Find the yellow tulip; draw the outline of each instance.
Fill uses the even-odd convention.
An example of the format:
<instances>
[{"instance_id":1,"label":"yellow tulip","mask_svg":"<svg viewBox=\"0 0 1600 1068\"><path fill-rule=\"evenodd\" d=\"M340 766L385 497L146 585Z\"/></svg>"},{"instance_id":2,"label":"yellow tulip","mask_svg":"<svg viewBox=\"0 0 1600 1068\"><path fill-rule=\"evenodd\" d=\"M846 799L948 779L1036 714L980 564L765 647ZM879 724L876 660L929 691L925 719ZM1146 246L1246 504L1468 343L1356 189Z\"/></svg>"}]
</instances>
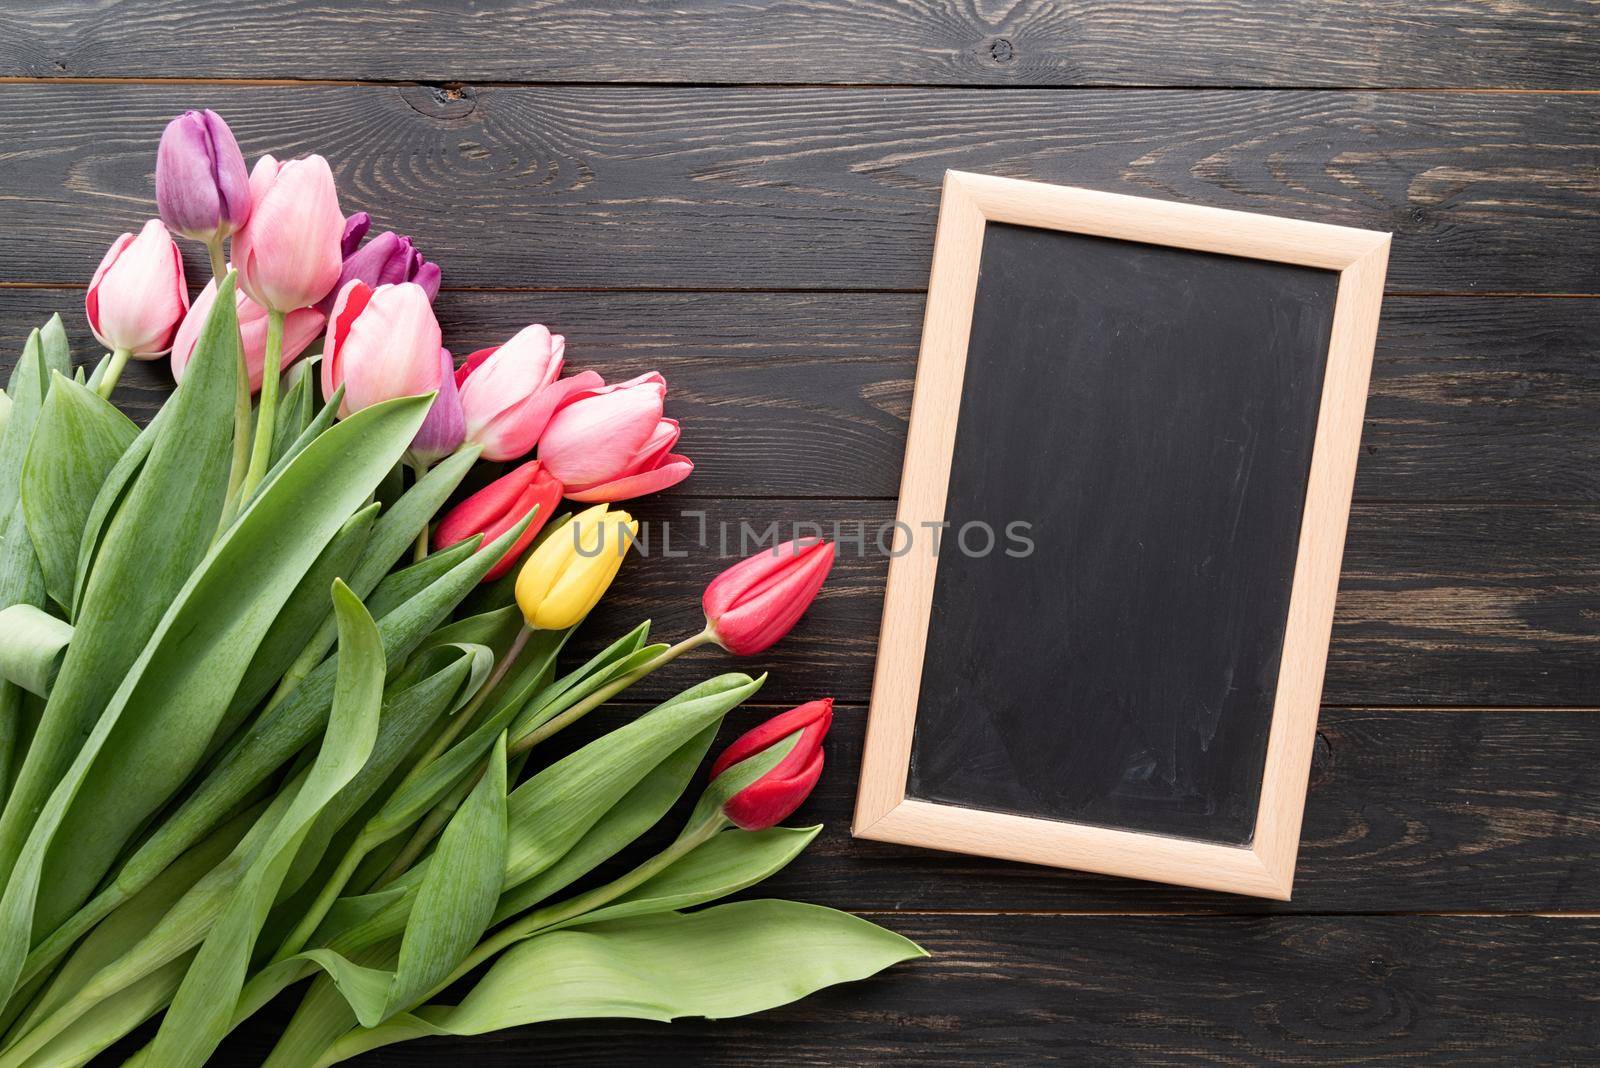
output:
<instances>
[{"instance_id":1,"label":"yellow tulip","mask_svg":"<svg viewBox=\"0 0 1600 1068\"><path fill-rule=\"evenodd\" d=\"M558 631L578 624L597 603L612 582L638 530L638 524L627 511L611 510L603 503L577 514L571 521L542 542L522 567L516 582L516 600L529 627Z\"/></svg>"}]
</instances>

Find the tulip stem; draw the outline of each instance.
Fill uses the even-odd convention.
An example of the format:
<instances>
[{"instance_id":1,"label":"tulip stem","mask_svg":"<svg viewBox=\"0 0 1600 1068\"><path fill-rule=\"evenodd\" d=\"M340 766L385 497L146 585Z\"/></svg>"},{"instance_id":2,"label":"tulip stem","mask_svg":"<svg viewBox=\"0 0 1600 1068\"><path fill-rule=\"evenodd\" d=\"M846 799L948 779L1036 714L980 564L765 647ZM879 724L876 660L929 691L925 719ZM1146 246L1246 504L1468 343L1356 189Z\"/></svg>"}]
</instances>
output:
<instances>
[{"instance_id":1,"label":"tulip stem","mask_svg":"<svg viewBox=\"0 0 1600 1068\"><path fill-rule=\"evenodd\" d=\"M634 683L686 653L714 640L715 634L709 624L705 630L666 649L655 657L596 691L588 697L519 738L509 740L508 755L515 755L530 749L589 713Z\"/></svg>"},{"instance_id":2,"label":"tulip stem","mask_svg":"<svg viewBox=\"0 0 1600 1068\"><path fill-rule=\"evenodd\" d=\"M109 399L132 353L126 348L115 348L112 353L110 362L97 388L97 393L103 398Z\"/></svg>"},{"instance_id":3,"label":"tulip stem","mask_svg":"<svg viewBox=\"0 0 1600 1068\"><path fill-rule=\"evenodd\" d=\"M276 420L276 410L281 374L281 357L285 318L284 312L268 310L265 356L255 432L250 464L243 483L240 498L241 502L248 501L266 474L270 464Z\"/></svg>"},{"instance_id":4,"label":"tulip stem","mask_svg":"<svg viewBox=\"0 0 1600 1068\"><path fill-rule=\"evenodd\" d=\"M428 556L430 531L429 526L425 521L417 535L413 550L413 562L420 562ZM419 483L429 470L429 465L421 462L416 462L412 464L416 479Z\"/></svg>"},{"instance_id":5,"label":"tulip stem","mask_svg":"<svg viewBox=\"0 0 1600 1068\"><path fill-rule=\"evenodd\" d=\"M219 288L227 273L227 265L223 250L223 239L219 237L215 237L205 242L208 253L213 276Z\"/></svg>"}]
</instances>

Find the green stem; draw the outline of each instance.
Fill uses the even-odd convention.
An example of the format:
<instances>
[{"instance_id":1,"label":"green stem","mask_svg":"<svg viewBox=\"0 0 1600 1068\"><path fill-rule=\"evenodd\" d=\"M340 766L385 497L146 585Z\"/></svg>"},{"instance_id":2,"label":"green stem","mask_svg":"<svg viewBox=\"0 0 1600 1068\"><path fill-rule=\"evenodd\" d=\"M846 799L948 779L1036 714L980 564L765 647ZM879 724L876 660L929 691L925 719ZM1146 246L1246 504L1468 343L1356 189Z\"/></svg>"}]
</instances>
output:
<instances>
[{"instance_id":1,"label":"green stem","mask_svg":"<svg viewBox=\"0 0 1600 1068\"><path fill-rule=\"evenodd\" d=\"M223 238L215 237L206 242L213 277L220 288L228 269L223 251Z\"/></svg>"},{"instance_id":2,"label":"green stem","mask_svg":"<svg viewBox=\"0 0 1600 1068\"><path fill-rule=\"evenodd\" d=\"M276 963L298 953L318 928L329 910L336 901L370 847L364 836L358 836L344 856L310 907L280 947L272 959L272 963Z\"/></svg>"},{"instance_id":3,"label":"green stem","mask_svg":"<svg viewBox=\"0 0 1600 1068\"><path fill-rule=\"evenodd\" d=\"M131 356L130 350L126 348L115 348L112 353L111 361L97 388L97 393L103 398L109 399Z\"/></svg>"},{"instance_id":4,"label":"green stem","mask_svg":"<svg viewBox=\"0 0 1600 1068\"><path fill-rule=\"evenodd\" d=\"M430 528L428 523L425 522L419 531L413 549L413 562L420 562L428 556ZM416 480L420 481L427 473L429 469L429 464L418 462L412 465L415 472Z\"/></svg>"},{"instance_id":5,"label":"green stem","mask_svg":"<svg viewBox=\"0 0 1600 1068\"><path fill-rule=\"evenodd\" d=\"M264 364L255 433L249 467L241 488L240 501L247 501L261 483L270 465L281 371L281 356L285 317L284 313L273 310L268 312L268 321Z\"/></svg>"},{"instance_id":6,"label":"green stem","mask_svg":"<svg viewBox=\"0 0 1600 1068\"><path fill-rule=\"evenodd\" d=\"M562 730L649 674L686 653L714 640L714 631L708 626L705 630L666 649L656 657L598 690L582 701L519 738L510 740L507 755L514 755L528 750Z\"/></svg>"}]
</instances>

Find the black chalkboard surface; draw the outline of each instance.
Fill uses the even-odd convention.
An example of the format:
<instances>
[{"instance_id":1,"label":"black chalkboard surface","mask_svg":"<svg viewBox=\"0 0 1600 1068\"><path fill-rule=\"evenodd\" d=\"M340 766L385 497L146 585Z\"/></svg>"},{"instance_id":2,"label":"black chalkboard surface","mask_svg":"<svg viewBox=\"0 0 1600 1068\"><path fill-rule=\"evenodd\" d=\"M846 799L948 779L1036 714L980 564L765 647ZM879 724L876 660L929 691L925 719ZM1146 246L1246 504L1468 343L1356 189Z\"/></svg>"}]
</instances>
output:
<instances>
[{"instance_id":1,"label":"black chalkboard surface","mask_svg":"<svg viewBox=\"0 0 1600 1068\"><path fill-rule=\"evenodd\" d=\"M945 174L853 831L859 837L1283 899L1291 894L1390 235L1312 222L953 171Z\"/></svg>"},{"instance_id":2,"label":"black chalkboard surface","mask_svg":"<svg viewBox=\"0 0 1600 1068\"><path fill-rule=\"evenodd\" d=\"M1004 224L989 224L983 242L948 493L947 529L939 553L907 787L910 798L1238 844L1253 835L1339 274L1328 270Z\"/></svg>"}]
</instances>

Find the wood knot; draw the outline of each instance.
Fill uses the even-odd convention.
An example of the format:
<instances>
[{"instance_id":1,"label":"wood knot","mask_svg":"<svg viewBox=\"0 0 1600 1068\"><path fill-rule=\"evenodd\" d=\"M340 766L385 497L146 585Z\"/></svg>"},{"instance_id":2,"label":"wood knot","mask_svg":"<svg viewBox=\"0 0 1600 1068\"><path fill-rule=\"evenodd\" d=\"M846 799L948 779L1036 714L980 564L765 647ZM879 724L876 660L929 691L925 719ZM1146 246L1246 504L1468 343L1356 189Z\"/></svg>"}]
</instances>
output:
<instances>
[{"instance_id":1,"label":"wood knot","mask_svg":"<svg viewBox=\"0 0 1600 1068\"><path fill-rule=\"evenodd\" d=\"M441 120L462 120L473 114L477 105L477 94L470 86L444 84L440 85L416 85L404 87L402 91L403 98L414 111L427 118Z\"/></svg>"},{"instance_id":2,"label":"wood knot","mask_svg":"<svg viewBox=\"0 0 1600 1068\"><path fill-rule=\"evenodd\" d=\"M1010 39L1002 37L990 39L984 50L989 60L996 65L1004 65L1012 63L1016 58L1016 48Z\"/></svg>"}]
</instances>

